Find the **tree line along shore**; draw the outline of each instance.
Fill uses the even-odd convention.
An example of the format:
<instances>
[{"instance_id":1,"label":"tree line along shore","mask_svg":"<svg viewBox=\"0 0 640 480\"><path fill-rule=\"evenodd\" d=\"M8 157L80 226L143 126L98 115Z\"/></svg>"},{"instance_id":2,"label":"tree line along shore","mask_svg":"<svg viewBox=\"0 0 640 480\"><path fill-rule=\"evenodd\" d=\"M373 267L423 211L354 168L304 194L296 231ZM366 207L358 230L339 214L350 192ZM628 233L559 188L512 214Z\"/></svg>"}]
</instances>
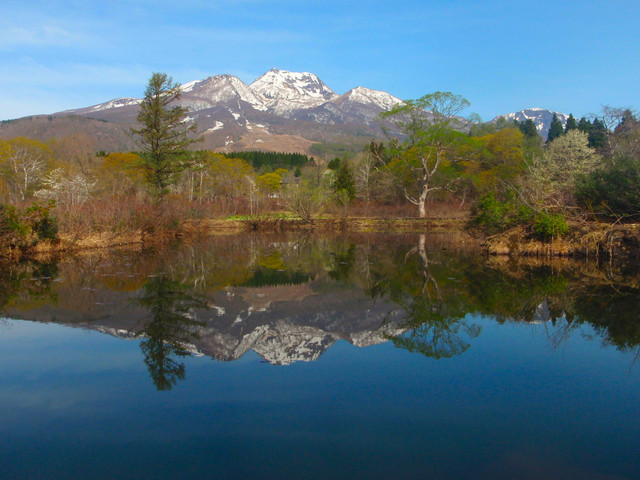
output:
<instances>
[{"instance_id":1,"label":"tree line along shore","mask_svg":"<svg viewBox=\"0 0 640 480\"><path fill-rule=\"evenodd\" d=\"M488 253L520 255L634 255L639 249L636 222L640 214L640 120L632 109L606 107L592 118L575 119L571 114L564 127L555 116L546 140L540 137L533 121L500 120L485 123L459 116L470 104L464 97L447 92L437 92L403 102L378 117L386 140L372 139L358 152L330 158L275 152L218 153L199 149L195 125L186 121L187 110L175 104L181 90L166 74L154 73L149 81L133 132L141 146L136 152L99 152L89 137L81 133L44 142L22 137L0 141L0 251L3 256L28 255L32 252L160 242L170 238L248 230L328 230L424 232L437 230L460 231L484 243Z\"/></svg>"}]
</instances>

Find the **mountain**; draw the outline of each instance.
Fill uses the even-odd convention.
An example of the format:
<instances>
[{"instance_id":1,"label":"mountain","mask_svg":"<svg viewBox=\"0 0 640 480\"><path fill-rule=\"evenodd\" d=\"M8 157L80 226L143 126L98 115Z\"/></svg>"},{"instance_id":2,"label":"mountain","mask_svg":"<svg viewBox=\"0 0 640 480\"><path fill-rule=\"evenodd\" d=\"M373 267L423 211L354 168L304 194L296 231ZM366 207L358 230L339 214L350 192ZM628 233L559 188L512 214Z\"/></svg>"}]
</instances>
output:
<instances>
[{"instance_id":1,"label":"mountain","mask_svg":"<svg viewBox=\"0 0 640 480\"><path fill-rule=\"evenodd\" d=\"M289 117L296 111L316 107L334 98L338 95L325 85L316 75L306 72L301 73L279 70L274 68L258 78L250 85L251 89L258 94L269 110L278 115Z\"/></svg>"},{"instance_id":2,"label":"mountain","mask_svg":"<svg viewBox=\"0 0 640 480\"><path fill-rule=\"evenodd\" d=\"M403 101L387 93L362 87L357 87L342 95L338 96L314 108L298 112L295 118L333 125L353 123L371 126L377 125L375 120L379 113L390 109Z\"/></svg>"},{"instance_id":3,"label":"mountain","mask_svg":"<svg viewBox=\"0 0 640 480\"><path fill-rule=\"evenodd\" d=\"M380 113L389 110L402 100L387 93L359 86L341 95L337 94L313 73L281 70L273 68L248 85L235 76L224 74L190 82L181 86L182 95L178 103L188 109L187 121L196 122L203 141L197 147L220 151L269 150L310 154L313 143L333 143L347 146L357 152L373 138L385 138L376 118ZM44 141L80 133L90 136L99 151L126 151L138 148L137 139L129 133L135 124L141 98L123 97L88 107L64 111L49 115L29 117L0 123L0 138L24 136ZM546 138L553 111L533 108L502 116L519 120L534 119L541 135ZM568 116L558 113L563 124Z\"/></svg>"},{"instance_id":4,"label":"mountain","mask_svg":"<svg viewBox=\"0 0 640 480\"><path fill-rule=\"evenodd\" d=\"M248 86L238 78L234 76L225 74L213 76L201 81L190 82L181 86L182 96L180 103L191 111L197 111L215 107L219 104L224 103L243 102L255 109L261 111L267 110L267 107L261 98Z\"/></svg>"},{"instance_id":5,"label":"mountain","mask_svg":"<svg viewBox=\"0 0 640 480\"><path fill-rule=\"evenodd\" d=\"M217 75L201 80L192 81L181 86L182 95L178 103L189 110L187 121L197 122L198 132L204 139L198 147L221 151L258 150L273 150L304 153L310 153L311 144L318 142L335 142L352 144L358 149L372 138L382 137L381 129L374 120L378 114L401 101L387 93L359 87L339 96L312 73L271 69L249 85L233 75ZM60 123L63 117L102 121L105 129L115 124L125 131L136 124L136 117L141 99L125 97L88 107L60 112L46 117ZM44 129L36 127L36 123L46 123L45 117L31 117L30 122L17 119L12 129L13 135L36 136ZM130 144L136 139L130 136L125 143L112 135L94 139L101 150L112 151L135 148ZM47 128L46 132L49 137L56 136L55 129ZM0 137L4 136L5 127L0 126Z\"/></svg>"},{"instance_id":6,"label":"mountain","mask_svg":"<svg viewBox=\"0 0 640 480\"><path fill-rule=\"evenodd\" d=\"M564 127L568 118L567 114L539 108L529 108L516 112L497 116L494 121L501 117L511 120L516 120L520 122L530 119L534 121L539 134L546 140L547 138L551 122L554 114L556 114Z\"/></svg>"}]
</instances>

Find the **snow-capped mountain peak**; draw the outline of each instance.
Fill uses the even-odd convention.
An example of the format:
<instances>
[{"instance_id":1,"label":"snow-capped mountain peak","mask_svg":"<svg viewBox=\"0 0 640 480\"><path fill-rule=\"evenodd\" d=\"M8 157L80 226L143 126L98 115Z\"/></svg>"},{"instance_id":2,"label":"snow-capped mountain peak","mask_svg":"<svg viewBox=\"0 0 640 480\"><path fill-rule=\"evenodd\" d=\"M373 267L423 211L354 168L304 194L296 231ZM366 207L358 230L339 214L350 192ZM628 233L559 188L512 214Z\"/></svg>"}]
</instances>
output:
<instances>
[{"instance_id":1,"label":"snow-capped mountain peak","mask_svg":"<svg viewBox=\"0 0 640 480\"><path fill-rule=\"evenodd\" d=\"M256 93L270 110L277 114L287 115L296 110L315 107L334 98L338 95L328 87L314 74L307 72L292 72L273 68L264 74L253 82L250 86L251 90Z\"/></svg>"},{"instance_id":2,"label":"snow-capped mountain peak","mask_svg":"<svg viewBox=\"0 0 640 480\"><path fill-rule=\"evenodd\" d=\"M200 81L195 81L184 84L181 88L183 94L181 103L192 110L198 110L211 107L221 102L225 102L237 100L241 100L249 104L257 110L266 110L267 108L260 98L240 79L232 75L225 74L221 75L216 75Z\"/></svg>"},{"instance_id":3,"label":"snow-capped mountain peak","mask_svg":"<svg viewBox=\"0 0 640 480\"><path fill-rule=\"evenodd\" d=\"M511 120L516 120L520 122L528 120L533 120L536 125L539 135L545 139L547 138L551 122L555 113L564 127L569 116L563 113L535 107L531 108L527 108L520 111L497 116L494 120L496 120L501 117Z\"/></svg>"},{"instance_id":4,"label":"snow-capped mountain peak","mask_svg":"<svg viewBox=\"0 0 640 480\"><path fill-rule=\"evenodd\" d=\"M369 89L364 87L358 86L337 98L339 98L344 98L354 102L365 104L369 104L377 106L383 110L389 110L399 103L402 103L402 100L387 93L387 92ZM337 101L337 99L331 101Z\"/></svg>"}]
</instances>

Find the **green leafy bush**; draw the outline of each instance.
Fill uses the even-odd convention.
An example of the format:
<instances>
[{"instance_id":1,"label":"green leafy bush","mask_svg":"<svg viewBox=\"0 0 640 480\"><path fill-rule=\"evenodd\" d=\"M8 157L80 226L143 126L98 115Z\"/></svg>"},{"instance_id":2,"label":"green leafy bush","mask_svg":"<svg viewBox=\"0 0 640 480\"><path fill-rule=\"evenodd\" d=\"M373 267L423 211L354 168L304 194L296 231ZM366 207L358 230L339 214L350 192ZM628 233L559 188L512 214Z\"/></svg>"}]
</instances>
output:
<instances>
[{"instance_id":1,"label":"green leafy bush","mask_svg":"<svg viewBox=\"0 0 640 480\"><path fill-rule=\"evenodd\" d=\"M46 205L42 205L35 203L23 211L10 204L0 204L0 247L4 248L11 247L25 249L36 244L42 239L56 240L58 231L58 222L56 217L51 216L51 209L55 206L55 202L51 201Z\"/></svg>"},{"instance_id":2,"label":"green leafy bush","mask_svg":"<svg viewBox=\"0 0 640 480\"><path fill-rule=\"evenodd\" d=\"M502 201L496 199L495 194L491 193L482 196L473 207L472 212L472 225L480 228L487 233L495 233L503 231L515 225L518 211L517 207L512 200Z\"/></svg>"},{"instance_id":3,"label":"green leafy bush","mask_svg":"<svg viewBox=\"0 0 640 480\"><path fill-rule=\"evenodd\" d=\"M555 237L562 236L567 233L569 228L565 219L562 215L543 212L539 214L534 218L533 227L535 237L543 241L548 241Z\"/></svg>"},{"instance_id":4,"label":"green leafy bush","mask_svg":"<svg viewBox=\"0 0 640 480\"><path fill-rule=\"evenodd\" d=\"M51 216L51 211L55 206L55 201L51 200L47 205L42 205L36 202L25 210L25 219L30 230L37 235L38 239L43 240L43 239L54 240L57 238L58 228L58 222L56 217Z\"/></svg>"}]
</instances>

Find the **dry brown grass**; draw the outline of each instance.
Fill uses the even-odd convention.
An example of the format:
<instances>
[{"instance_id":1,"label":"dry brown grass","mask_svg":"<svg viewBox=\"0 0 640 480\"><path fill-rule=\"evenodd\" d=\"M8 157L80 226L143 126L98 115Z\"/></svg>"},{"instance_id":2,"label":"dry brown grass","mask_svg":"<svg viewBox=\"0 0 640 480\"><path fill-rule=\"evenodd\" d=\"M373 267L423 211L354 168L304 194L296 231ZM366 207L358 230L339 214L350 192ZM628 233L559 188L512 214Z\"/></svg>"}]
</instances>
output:
<instances>
[{"instance_id":1,"label":"dry brown grass","mask_svg":"<svg viewBox=\"0 0 640 480\"><path fill-rule=\"evenodd\" d=\"M534 256L541 257L568 256L602 258L625 257L640 257L640 226L636 224L612 225L598 223L576 224L570 224L570 232L562 238L555 238L549 242L545 242L532 238L531 234L521 226L516 227L507 231L488 238L485 243L488 253L494 255Z\"/></svg>"}]
</instances>

